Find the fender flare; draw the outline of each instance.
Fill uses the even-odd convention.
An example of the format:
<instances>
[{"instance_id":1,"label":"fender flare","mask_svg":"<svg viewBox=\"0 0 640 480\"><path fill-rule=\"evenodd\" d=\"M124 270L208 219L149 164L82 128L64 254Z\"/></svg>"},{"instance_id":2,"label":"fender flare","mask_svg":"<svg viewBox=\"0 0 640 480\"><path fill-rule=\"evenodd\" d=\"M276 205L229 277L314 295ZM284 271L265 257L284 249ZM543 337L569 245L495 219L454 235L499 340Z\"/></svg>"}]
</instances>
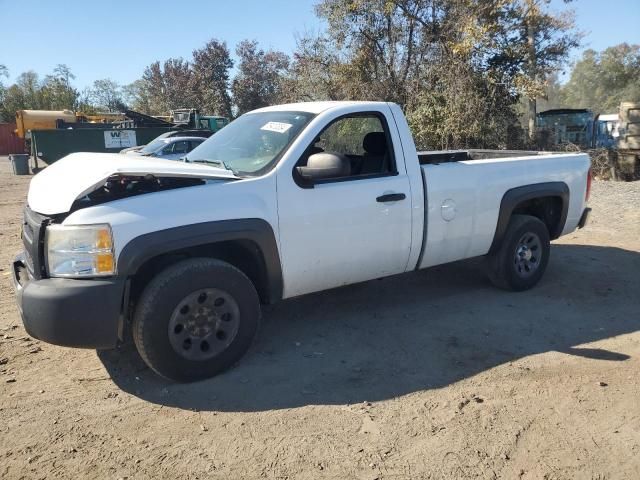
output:
<instances>
[{"instance_id":1,"label":"fender flare","mask_svg":"<svg viewBox=\"0 0 640 480\"><path fill-rule=\"evenodd\" d=\"M513 212L519 203L537 198L550 197L560 197L562 202L562 208L559 221L557 226L554 230L549 232L551 240L559 237L563 230L565 225L569 207L570 191L566 183L562 182L546 182L544 183L526 185L513 188L507 191L502 198L499 213L496 229L489 253L493 253L500 247Z\"/></svg>"},{"instance_id":2,"label":"fender flare","mask_svg":"<svg viewBox=\"0 0 640 480\"><path fill-rule=\"evenodd\" d=\"M280 259L275 235L271 226L267 221L257 218L250 218L207 222L181 226L152 232L136 237L127 243L121 251L117 261L117 274L126 278L132 276L149 260L160 255L192 247L234 240L250 240L256 244L262 255L266 271L267 289L269 303L274 303L282 299L283 291L283 280Z\"/></svg>"}]
</instances>

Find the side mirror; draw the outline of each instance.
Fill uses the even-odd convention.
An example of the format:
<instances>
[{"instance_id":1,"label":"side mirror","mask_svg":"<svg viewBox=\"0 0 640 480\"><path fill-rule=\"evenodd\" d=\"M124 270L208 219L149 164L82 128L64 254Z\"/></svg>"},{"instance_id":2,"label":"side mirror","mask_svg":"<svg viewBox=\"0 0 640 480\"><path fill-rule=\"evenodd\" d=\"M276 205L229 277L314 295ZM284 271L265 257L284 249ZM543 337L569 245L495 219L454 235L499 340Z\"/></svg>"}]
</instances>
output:
<instances>
[{"instance_id":1,"label":"side mirror","mask_svg":"<svg viewBox=\"0 0 640 480\"><path fill-rule=\"evenodd\" d=\"M297 172L301 179L309 185L313 185L314 181L320 180L344 177L351 175L351 163L348 157L337 153L323 152L309 156L306 166L301 166L297 167Z\"/></svg>"}]
</instances>

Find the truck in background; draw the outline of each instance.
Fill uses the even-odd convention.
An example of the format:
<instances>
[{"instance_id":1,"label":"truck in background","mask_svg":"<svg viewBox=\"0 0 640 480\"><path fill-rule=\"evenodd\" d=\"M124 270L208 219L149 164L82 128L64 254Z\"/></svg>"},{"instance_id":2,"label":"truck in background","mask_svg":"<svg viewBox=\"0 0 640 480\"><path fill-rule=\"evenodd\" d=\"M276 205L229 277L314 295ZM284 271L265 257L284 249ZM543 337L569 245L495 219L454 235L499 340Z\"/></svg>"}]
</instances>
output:
<instances>
[{"instance_id":1,"label":"truck in background","mask_svg":"<svg viewBox=\"0 0 640 480\"><path fill-rule=\"evenodd\" d=\"M185 128L210 130L214 133L221 129L229 123L229 119L227 117L211 115L201 115L198 109L190 108L183 109L178 109L171 111L171 120L174 124Z\"/></svg>"},{"instance_id":2,"label":"truck in background","mask_svg":"<svg viewBox=\"0 0 640 480\"><path fill-rule=\"evenodd\" d=\"M593 142L594 132L594 113L588 109L570 109L554 109L541 112L536 115L536 127L539 134L542 134L544 142L550 145L574 144L584 148L591 148Z\"/></svg>"}]
</instances>

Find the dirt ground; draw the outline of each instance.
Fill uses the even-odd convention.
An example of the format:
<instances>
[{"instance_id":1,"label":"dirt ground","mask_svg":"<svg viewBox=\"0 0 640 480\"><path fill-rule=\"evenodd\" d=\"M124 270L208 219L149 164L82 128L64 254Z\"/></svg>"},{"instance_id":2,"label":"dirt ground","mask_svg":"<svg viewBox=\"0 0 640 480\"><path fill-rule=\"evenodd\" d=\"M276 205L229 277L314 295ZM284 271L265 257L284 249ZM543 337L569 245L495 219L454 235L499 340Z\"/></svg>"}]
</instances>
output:
<instances>
[{"instance_id":1,"label":"dirt ground","mask_svg":"<svg viewBox=\"0 0 640 480\"><path fill-rule=\"evenodd\" d=\"M550 265L542 282L533 290L517 294L496 290L486 279L478 259L298 298L266 309L261 336L252 350L236 368L212 380L188 385L169 384L150 373L131 346L107 352L61 348L30 339L22 328L10 281L10 262L20 247L19 229L29 178L12 176L5 156L0 161L0 478L188 478L367 479L638 479L640 470L640 183L594 182L591 225L554 243Z\"/></svg>"}]
</instances>

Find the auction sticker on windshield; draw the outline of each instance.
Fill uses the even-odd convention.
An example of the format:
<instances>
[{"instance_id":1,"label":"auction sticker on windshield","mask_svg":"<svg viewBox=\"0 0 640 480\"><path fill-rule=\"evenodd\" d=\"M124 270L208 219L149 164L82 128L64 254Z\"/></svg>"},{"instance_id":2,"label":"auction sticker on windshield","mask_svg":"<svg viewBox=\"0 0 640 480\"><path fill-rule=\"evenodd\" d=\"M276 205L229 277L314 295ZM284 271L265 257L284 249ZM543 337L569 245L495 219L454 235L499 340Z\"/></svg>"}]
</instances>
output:
<instances>
[{"instance_id":1,"label":"auction sticker on windshield","mask_svg":"<svg viewBox=\"0 0 640 480\"><path fill-rule=\"evenodd\" d=\"M285 123L281 122L276 122L270 121L260 128L261 130L270 131L280 133L284 133L288 131L292 126L292 124Z\"/></svg>"}]
</instances>

